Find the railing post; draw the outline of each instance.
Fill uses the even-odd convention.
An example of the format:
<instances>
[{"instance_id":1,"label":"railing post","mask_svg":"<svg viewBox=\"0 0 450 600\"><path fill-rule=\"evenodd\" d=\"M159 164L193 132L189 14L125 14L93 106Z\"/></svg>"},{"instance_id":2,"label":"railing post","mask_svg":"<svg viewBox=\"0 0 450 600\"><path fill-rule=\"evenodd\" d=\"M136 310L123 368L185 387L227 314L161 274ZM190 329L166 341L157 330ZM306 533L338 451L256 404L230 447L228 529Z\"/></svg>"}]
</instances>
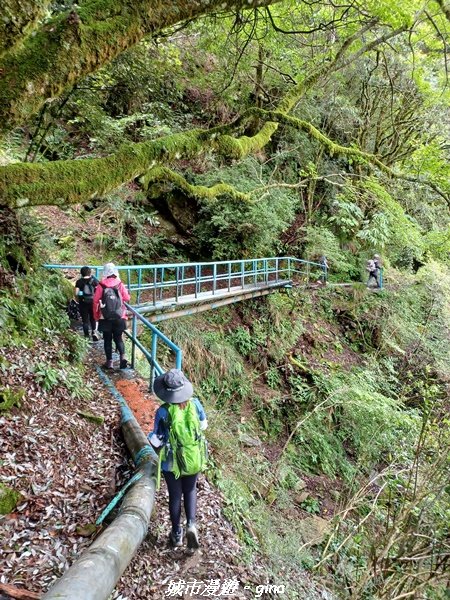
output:
<instances>
[{"instance_id":1,"label":"railing post","mask_svg":"<svg viewBox=\"0 0 450 600\"><path fill-rule=\"evenodd\" d=\"M133 314L132 325L132 344L131 361L131 365L132 369L135 369L136 353L136 348L137 328L137 320L136 315Z\"/></svg>"},{"instance_id":2,"label":"railing post","mask_svg":"<svg viewBox=\"0 0 450 600\"><path fill-rule=\"evenodd\" d=\"M228 265L228 290L230 293L231 287L231 262L229 262Z\"/></svg>"},{"instance_id":3,"label":"railing post","mask_svg":"<svg viewBox=\"0 0 450 600\"><path fill-rule=\"evenodd\" d=\"M176 353L176 369L182 369L182 351L180 348Z\"/></svg>"},{"instance_id":4,"label":"railing post","mask_svg":"<svg viewBox=\"0 0 450 600\"><path fill-rule=\"evenodd\" d=\"M164 274L165 270L164 267L165 266L161 267L161 278L160 295L160 300L164 299L163 298L163 290L164 278Z\"/></svg>"},{"instance_id":5,"label":"railing post","mask_svg":"<svg viewBox=\"0 0 450 600\"><path fill-rule=\"evenodd\" d=\"M136 301L139 306L140 303L140 298L141 290L140 290L142 283L142 270L140 267L138 270L138 288L136 296Z\"/></svg>"},{"instance_id":6,"label":"railing post","mask_svg":"<svg viewBox=\"0 0 450 600\"><path fill-rule=\"evenodd\" d=\"M130 269L127 269L127 285L128 291L130 291L131 281L131 276Z\"/></svg>"},{"instance_id":7,"label":"railing post","mask_svg":"<svg viewBox=\"0 0 450 600\"><path fill-rule=\"evenodd\" d=\"M177 265L176 270L176 293L175 298L176 296L176 302L178 302L179 296L179 268Z\"/></svg>"},{"instance_id":8,"label":"railing post","mask_svg":"<svg viewBox=\"0 0 450 600\"><path fill-rule=\"evenodd\" d=\"M245 261L241 261L241 285L242 289L244 289L245 283Z\"/></svg>"},{"instance_id":9,"label":"railing post","mask_svg":"<svg viewBox=\"0 0 450 600\"><path fill-rule=\"evenodd\" d=\"M213 295L215 294L217 281L217 263L214 263L213 268Z\"/></svg>"},{"instance_id":10,"label":"railing post","mask_svg":"<svg viewBox=\"0 0 450 600\"><path fill-rule=\"evenodd\" d=\"M151 355L152 359L150 367L150 372L149 391L153 393L153 385L155 377L155 362L157 359L157 340L158 342L157 336L153 330L152 332L151 351Z\"/></svg>"},{"instance_id":11,"label":"railing post","mask_svg":"<svg viewBox=\"0 0 450 600\"><path fill-rule=\"evenodd\" d=\"M181 282L181 296L183 296L184 288L185 271L185 267L183 266L182 265Z\"/></svg>"},{"instance_id":12,"label":"railing post","mask_svg":"<svg viewBox=\"0 0 450 600\"><path fill-rule=\"evenodd\" d=\"M154 278L153 287L153 304L156 305L156 295L157 277L157 270L156 266L153 270L153 280Z\"/></svg>"},{"instance_id":13,"label":"railing post","mask_svg":"<svg viewBox=\"0 0 450 600\"><path fill-rule=\"evenodd\" d=\"M292 258L288 257L288 278L291 279L292 279L291 270L291 259Z\"/></svg>"},{"instance_id":14,"label":"railing post","mask_svg":"<svg viewBox=\"0 0 450 600\"><path fill-rule=\"evenodd\" d=\"M279 259L280 258L276 257L275 262L275 268L276 282L280 281L279 280Z\"/></svg>"}]
</instances>

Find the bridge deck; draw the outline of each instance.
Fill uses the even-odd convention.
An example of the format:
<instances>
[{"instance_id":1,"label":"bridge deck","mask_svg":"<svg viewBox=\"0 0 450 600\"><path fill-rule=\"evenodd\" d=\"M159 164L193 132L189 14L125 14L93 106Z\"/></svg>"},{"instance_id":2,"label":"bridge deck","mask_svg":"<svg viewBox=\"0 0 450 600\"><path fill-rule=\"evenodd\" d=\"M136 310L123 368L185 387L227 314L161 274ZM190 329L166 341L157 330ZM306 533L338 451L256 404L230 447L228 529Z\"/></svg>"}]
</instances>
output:
<instances>
[{"instance_id":1,"label":"bridge deck","mask_svg":"<svg viewBox=\"0 0 450 600\"><path fill-rule=\"evenodd\" d=\"M291 280L282 280L252 284L241 286L234 286L229 288L212 290L190 294L177 297L166 298L156 303L142 303L135 307L138 312L146 314L148 313L163 312L169 310L173 310L197 304L207 303L229 298L236 298L260 291L286 287L291 284Z\"/></svg>"}]
</instances>

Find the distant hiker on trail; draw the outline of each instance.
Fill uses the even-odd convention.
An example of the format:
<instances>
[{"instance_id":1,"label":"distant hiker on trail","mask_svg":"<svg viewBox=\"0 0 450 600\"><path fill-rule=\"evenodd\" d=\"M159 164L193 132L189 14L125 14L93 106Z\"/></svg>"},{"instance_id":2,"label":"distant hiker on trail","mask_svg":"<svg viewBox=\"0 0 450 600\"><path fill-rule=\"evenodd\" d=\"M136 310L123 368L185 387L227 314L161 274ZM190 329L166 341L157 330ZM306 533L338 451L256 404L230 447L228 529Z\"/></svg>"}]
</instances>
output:
<instances>
[{"instance_id":1,"label":"distant hiker on trail","mask_svg":"<svg viewBox=\"0 0 450 600\"><path fill-rule=\"evenodd\" d=\"M377 288L380 288L380 284L379 275L380 272L374 259L369 259L366 266L366 270L369 274L367 283L367 287L371 287L371 283L372 279L374 280ZM375 255L376 256L379 260L379 255ZM382 263L377 263L380 264Z\"/></svg>"},{"instance_id":2,"label":"distant hiker on trail","mask_svg":"<svg viewBox=\"0 0 450 600\"><path fill-rule=\"evenodd\" d=\"M320 263L322 267L322 273L320 277L320 281L324 284L326 284L328 276L329 265L326 256L324 256L324 255L320 257Z\"/></svg>"},{"instance_id":3,"label":"distant hiker on trail","mask_svg":"<svg viewBox=\"0 0 450 600\"><path fill-rule=\"evenodd\" d=\"M96 278L92 276L90 267L84 266L80 269L81 278L76 281L74 293L75 300L78 304L83 326L84 337L89 339L89 328L91 329L93 341L98 341L100 338L98 331L93 309L94 305L94 294L99 282Z\"/></svg>"},{"instance_id":4,"label":"distant hiker on trail","mask_svg":"<svg viewBox=\"0 0 450 600\"><path fill-rule=\"evenodd\" d=\"M172 369L163 375L156 377L154 383L154 392L164 403L156 412L153 431L149 433L148 438L153 447L160 450L160 465L169 491L169 509L172 528L169 537L169 542L173 548L183 544L183 529L181 525L181 505L183 496L187 525L186 535L188 548L196 550L199 546L196 519L197 492L196 487L199 472L205 469L207 460L207 445L202 431L207 428L206 414L200 401L193 396L193 386L180 370Z\"/></svg>"},{"instance_id":5,"label":"distant hiker on trail","mask_svg":"<svg viewBox=\"0 0 450 600\"><path fill-rule=\"evenodd\" d=\"M112 341L114 340L120 356L120 369L126 369L128 365L125 355L125 348L122 335L126 328L126 309L124 302L130 301L130 295L124 284L120 281L117 267L112 263L108 263L103 268L102 280L95 290L94 299L94 317L99 323L99 330L103 333L106 361L105 368L111 369L114 368L112 356Z\"/></svg>"}]
</instances>

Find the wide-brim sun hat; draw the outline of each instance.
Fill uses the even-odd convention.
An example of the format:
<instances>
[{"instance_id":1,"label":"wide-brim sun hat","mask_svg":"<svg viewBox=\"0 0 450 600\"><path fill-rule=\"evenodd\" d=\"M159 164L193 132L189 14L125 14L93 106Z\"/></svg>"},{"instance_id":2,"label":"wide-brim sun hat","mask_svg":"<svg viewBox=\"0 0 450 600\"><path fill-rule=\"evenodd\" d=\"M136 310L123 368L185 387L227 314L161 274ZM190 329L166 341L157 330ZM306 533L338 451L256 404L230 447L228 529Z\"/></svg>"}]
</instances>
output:
<instances>
[{"instance_id":1,"label":"wide-brim sun hat","mask_svg":"<svg viewBox=\"0 0 450 600\"><path fill-rule=\"evenodd\" d=\"M181 370L177 369L172 369L161 375L155 378L153 388L156 395L163 401L170 404L179 404L184 402L191 398L193 394L193 387L190 381L185 376Z\"/></svg>"}]
</instances>

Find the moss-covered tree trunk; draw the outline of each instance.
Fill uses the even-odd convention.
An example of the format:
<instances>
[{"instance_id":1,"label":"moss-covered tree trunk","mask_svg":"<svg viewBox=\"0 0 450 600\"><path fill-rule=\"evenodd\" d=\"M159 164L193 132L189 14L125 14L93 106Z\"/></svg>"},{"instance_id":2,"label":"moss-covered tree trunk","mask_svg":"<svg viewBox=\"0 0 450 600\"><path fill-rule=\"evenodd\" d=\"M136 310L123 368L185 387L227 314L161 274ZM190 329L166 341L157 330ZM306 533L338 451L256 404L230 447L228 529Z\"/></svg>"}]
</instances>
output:
<instances>
[{"instance_id":1,"label":"moss-covered tree trunk","mask_svg":"<svg viewBox=\"0 0 450 600\"><path fill-rule=\"evenodd\" d=\"M0 58L5 51L12 48L30 32L38 20L44 13L51 3L51 0L2 0L0 7Z\"/></svg>"}]
</instances>

